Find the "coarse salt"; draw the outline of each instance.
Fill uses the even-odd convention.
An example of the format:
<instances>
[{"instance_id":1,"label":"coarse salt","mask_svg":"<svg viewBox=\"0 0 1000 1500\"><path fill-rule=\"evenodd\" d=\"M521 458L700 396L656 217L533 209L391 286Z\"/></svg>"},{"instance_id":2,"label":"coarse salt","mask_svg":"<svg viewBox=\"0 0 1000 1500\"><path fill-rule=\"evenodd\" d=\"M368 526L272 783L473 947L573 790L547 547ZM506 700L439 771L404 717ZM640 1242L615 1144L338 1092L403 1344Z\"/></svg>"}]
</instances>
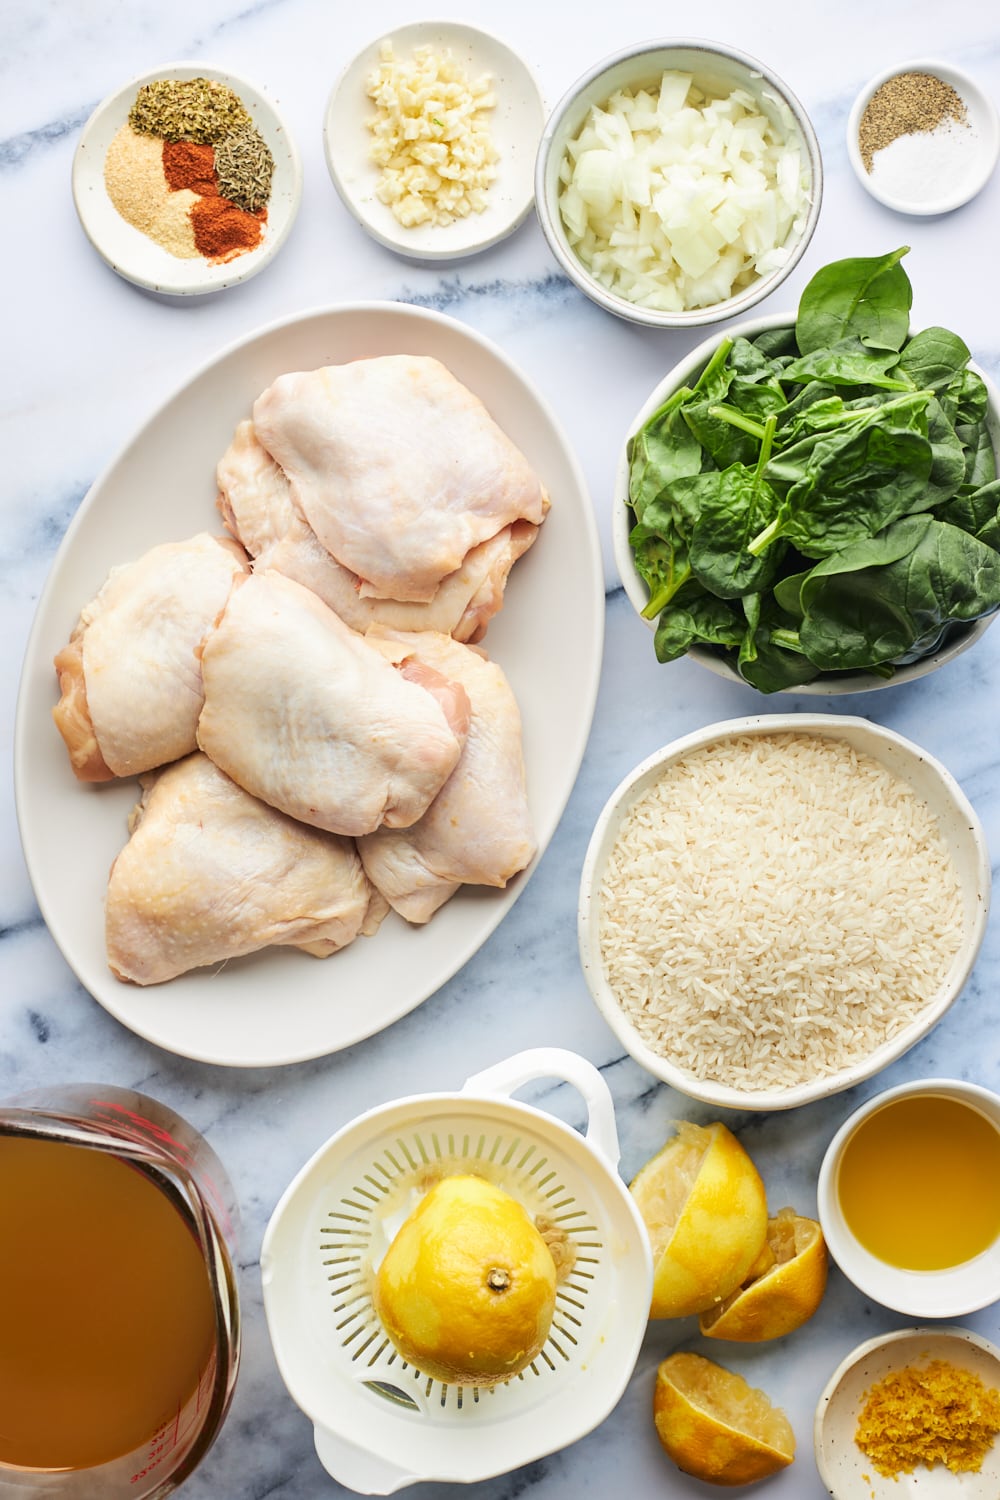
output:
<instances>
[{"instance_id":1,"label":"coarse salt","mask_svg":"<svg viewBox=\"0 0 1000 1500\"><path fill-rule=\"evenodd\" d=\"M981 138L969 124L946 120L932 130L901 135L873 154L870 175L872 184L878 191L903 203L920 204L951 198L966 190L980 164Z\"/></svg>"}]
</instances>

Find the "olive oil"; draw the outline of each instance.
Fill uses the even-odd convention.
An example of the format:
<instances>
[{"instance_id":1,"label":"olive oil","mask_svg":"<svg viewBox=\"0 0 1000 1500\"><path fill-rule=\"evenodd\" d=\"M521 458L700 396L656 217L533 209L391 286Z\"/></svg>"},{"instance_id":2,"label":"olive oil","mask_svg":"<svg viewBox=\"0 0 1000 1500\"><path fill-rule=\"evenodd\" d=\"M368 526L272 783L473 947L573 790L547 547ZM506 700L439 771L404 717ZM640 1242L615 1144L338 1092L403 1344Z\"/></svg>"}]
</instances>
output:
<instances>
[{"instance_id":1,"label":"olive oil","mask_svg":"<svg viewBox=\"0 0 1000 1500\"><path fill-rule=\"evenodd\" d=\"M932 1271L957 1266L983 1252L1000 1236L1000 1132L987 1117L968 1104L943 1095L930 1093L900 1097L867 1116L848 1139L839 1164L837 1191L845 1222L858 1241L880 1260L902 1269Z\"/></svg>"},{"instance_id":2,"label":"olive oil","mask_svg":"<svg viewBox=\"0 0 1000 1500\"><path fill-rule=\"evenodd\" d=\"M210 1364L215 1351L215 1305L199 1243L179 1210L155 1181L138 1168L105 1151L33 1138L0 1135L0 1464L38 1470L89 1468L134 1452L175 1419Z\"/></svg>"}]
</instances>

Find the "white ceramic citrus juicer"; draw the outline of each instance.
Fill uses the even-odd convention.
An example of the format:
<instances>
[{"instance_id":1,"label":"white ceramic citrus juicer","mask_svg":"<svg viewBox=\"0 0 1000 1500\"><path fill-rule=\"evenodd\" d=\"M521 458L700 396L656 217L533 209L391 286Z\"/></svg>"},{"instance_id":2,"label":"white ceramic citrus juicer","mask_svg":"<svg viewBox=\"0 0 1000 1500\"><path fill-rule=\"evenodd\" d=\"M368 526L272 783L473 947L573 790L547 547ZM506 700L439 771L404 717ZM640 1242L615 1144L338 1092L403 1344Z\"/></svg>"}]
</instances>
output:
<instances>
[{"instance_id":1,"label":"white ceramic citrus juicer","mask_svg":"<svg viewBox=\"0 0 1000 1500\"><path fill-rule=\"evenodd\" d=\"M317 1454L334 1479L362 1493L387 1494L421 1480L472 1482L500 1475L576 1441L600 1423L619 1401L633 1370L647 1323L652 1283L651 1251L642 1219L617 1170L620 1154L611 1093L595 1066L571 1051L544 1047L519 1054L468 1079L459 1092L410 1096L369 1111L335 1134L301 1170L281 1198L266 1229L261 1256L265 1311L277 1362L291 1396L314 1423ZM423 1374L396 1353L373 1310L372 1276L398 1227L431 1183L450 1171L485 1175L565 1234L572 1266L560 1284L550 1336L540 1355L519 1375L496 1387L448 1385ZM571 1083L584 1098L589 1118L582 1134L546 1112L510 1097L526 1083L549 1076Z\"/></svg>"}]
</instances>

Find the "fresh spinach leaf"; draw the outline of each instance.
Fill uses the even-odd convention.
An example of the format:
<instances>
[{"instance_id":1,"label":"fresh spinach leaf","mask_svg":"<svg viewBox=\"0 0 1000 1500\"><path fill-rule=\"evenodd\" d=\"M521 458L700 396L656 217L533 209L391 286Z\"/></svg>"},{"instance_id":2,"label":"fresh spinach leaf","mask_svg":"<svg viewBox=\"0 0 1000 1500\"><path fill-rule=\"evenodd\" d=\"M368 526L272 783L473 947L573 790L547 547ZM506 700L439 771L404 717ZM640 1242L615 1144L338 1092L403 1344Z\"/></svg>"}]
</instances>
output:
<instances>
[{"instance_id":1,"label":"fresh spinach leaf","mask_svg":"<svg viewBox=\"0 0 1000 1500\"><path fill-rule=\"evenodd\" d=\"M746 545L771 518L778 506L778 498L763 477L773 441L776 419L772 414L765 425L758 461L754 470L737 463L718 474L704 477L709 480L700 496L699 514L692 533L689 556L693 573L704 588L722 598L731 599L767 587L777 574L784 548L773 548L763 557L752 556Z\"/></svg>"},{"instance_id":2,"label":"fresh spinach leaf","mask_svg":"<svg viewBox=\"0 0 1000 1500\"><path fill-rule=\"evenodd\" d=\"M711 457L718 469L726 469L735 463L753 465L759 451L759 436L747 428L741 428L719 416L717 403L709 399L698 402L692 402L683 409L683 416L692 437Z\"/></svg>"},{"instance_id":3,"label":"fresh spinach leaf","mask_svg":"<svg viewBox=\"0 0 1000 1500\"><path fill-rule=\"evenodd\" d=\"M910 247L904 247L881 257L843 259L821 268L808 284L801 295L795 327L797 345L802 355L830 348L846 338L856 337L869 348L899 351L908 336L912 289L908 277L900 262Z\"/></svg>"},{"instance_id":4,"label":"fresh spinach leaf","mask_svg":"<svg viewBox=\"0 0 1000 1500\"><path fill-rule=\"evenodd\" d=\"M889 403L880 410L891 415L806 438L779 453L768 465L765 476L783 500L772 522L747 544L749 552L759 555L779 536L784 536L807 557L822 557L868 535L873 535L898 517L929 508L927 485L934 455L926 433L926 398L913 395Z\"/></svg>"},{"instance_id":5,"label":"fresh spinach leaf","mask_svg":"<svg viewBox=\"0 0 1000 1500\"><path fill-rule=\"evenodd\" d=\"M800 640L811 661L824 670L865 669L899 659L919 640L933 639L946 623L973 620L1000 607L1000 556L989 547L956 527L924 515L908 517L889 526L884 532L821 561L802 584L801 599L806 611L800 630Z\"/></svg>"},{"instance_id":6,"label":"fresh spinach leaf","mask_svg":"<svg viewBox=\"0 0 1000 1500\"><path fill-rule=\"evenodd\" d=\"M976 425L985 419L989 404L988 392L984 380L975 372L967 369L960 372L938 396L950 420L957 425Z\"/></svg>"},{"instance_id":7,"label":"fresh spinach leaf","mask_svg":"<svg viewBox=\"0 0 1000 1500\"><path fill-rule=\"evenodd\" d=\"M701 594L682 602L678 600L665 608L659 616L654 638L655 655L661 663L673 660L685 654L693 644L736 649L744 633L741 620L731 605L709 594Z\"/></svg>"},{"instance_id":8,"label":"fresh spinach leaf","mask_svg":"<svg viewBox=\"0 0 1000 1500\"><path fill-rule=\"evenodd\" d=\"M690 579L689 541L700 511L701 496L712 476L683 476L667 484L656 498L647 505L642 520L630 532L630 541L637 568L650 590L650 598L642 612L644 618L655 619L661 610Z\"/></svg>"},{"instance_id":9,"label":"fresh spinach leaf","mask_svg":"<svg viewBox=\"0 0 1000 1500\"><path fill-rule=\"evenodd\" d=\"M744 597L746 627L735 662L738 673L760 692L769 693L793 689L815 679L820 670L803 654L794 622L786 619L782 612L767 595L756 593Z\"/></svg>"},{"instance_id":10,"label":"fresh spinach leaf","mask_svg":"<svg viewBox=\"0 0 1000 1500\"><path fill-rule=\"evenodd\" d=\"M937 399L932 397L927 407L928 438L931 444L932 456L931 470L928 479L929 509L940 505L955 495L964 481L965 471L965 450L955 430Z\"/></svg>"},{"instance_id":11,"label":"fresh spinach leaf","mask_svg":"<svg viewBox=\"0 0 1000 1500\"><path fill-rule=\"evenodd\" d=\"M629 479L629 499L637 518L641 522L648 507L673 479L699 473L701 466L702 456L700 443L684 420L681 406L677 405L666 411L665 415L655 414L635 436L632 443Z\"/></svg>"},{"instance_id":12,"label":"fresh spinach leaf","mask_svg":"<svg viewBox=\"0 0 1000 1500\"><path fill-rule=\"evenodd\" d=\"M839 341L831 347L812 351L787 366L783 373L785 379L796 382L822 381L831 386L853 386L879 388L892 391L909 391L915 389L915 382L906 374L891 373L901 360L895 350L870 351L856 336Z\"/></svg>"},{"instance_id":13,"label":"fresh spinach leaf","mask_svg":"<svg viewBox=\"0 0 1000 1500\"><path fill-rule=\"evenodd\" d=\"M763 331L752 339L753 345L767 358L773 361L788 357L797 357L799 353L794 327L784 326Z\"/></svg>"},{"instance_id":14,"label":"fresh spinach leaf","mask_svg":"<svg viewBox=\"0 0 1000 1500\"><path fill-rule=\"evenodd\" d=\"M958 336L941 327L930 327L919 332L905 344L899 359L899 369L907 375L916 387L938 390L949 386L964 369L970 357L970 350Z\"/></svg>"},{"instance_id":15,"label":"fresh spinach leaf","mask_svg":"<svg viewBox=\"0 0 1000 1500\"><path fill-rule=\"evenodd\" d=\"M956 526L995 548L998 544L997 538L1000 533L1000 480L994 480L966 494L964 490L934 511L936 519Z\"/></svg>"},{"instance_id":16,"label":"fresh spinach leaf","mask_svg":"<svg viewBox=\"0 0 1000 1500\"><path fill-rule=\"evenodd\" d=\"M776 580L773 590L775 601L789 619L800 622L805 612L801 599L801 587L812 568L807 568L788 573Z\"/></svg>"},{"instance_id":17,"label":"fresh spinach leaf","mask_svg":"<svg viewBox=\"0 0 1000 1500\"><path fill-rule=\"evenodd\" d=\"M971 426L956 423L955 430L966 451L965 473L963 483L972 490L977 489L997 478L996 456L991 436L986 423L982 421Z\"/></svg>"}]
</instances>

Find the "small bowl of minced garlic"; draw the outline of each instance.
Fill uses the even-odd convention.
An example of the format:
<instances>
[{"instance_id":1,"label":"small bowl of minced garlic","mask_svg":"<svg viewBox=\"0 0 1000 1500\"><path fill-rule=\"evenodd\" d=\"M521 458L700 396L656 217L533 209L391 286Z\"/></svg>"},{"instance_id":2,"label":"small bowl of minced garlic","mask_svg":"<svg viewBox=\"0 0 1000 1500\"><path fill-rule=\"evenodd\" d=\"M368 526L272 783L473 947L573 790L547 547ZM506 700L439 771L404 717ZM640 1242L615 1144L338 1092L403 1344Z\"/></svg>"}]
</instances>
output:
<instances>
[{"instance_id":1,"label":"small bowl of minced garlic","mask_svg":"<svg viewBox=\"0 0 1000 1500\"><path fill-rule=\"evenodd\" d=\"M81 225L96 250L119 276L149 291L174 296L206 294L238 284L260 272L274 258L291 229L301 198L302 173L298 150L277 105L247 80L205 63L168 64L134 78L98 106L82 130L72 165L73 196Z\"/></svg>"},{"instance_id":2,"label":"small bowl of minced garlic","mask_svg":"<svg viewBox=\"0 0 1000 1500\"><path fill-rule=\"evenodd\" d=\"M324 122L325 153L331 179L346 209L376 241L411 260L455 260L483 251L512 233L529 215L534 199L534 162L546 111L537 81L527 64L500 39L459 22L419 22L401 27L367 45L342 72L331 91Z\"/></svg>"}]
</instances>

